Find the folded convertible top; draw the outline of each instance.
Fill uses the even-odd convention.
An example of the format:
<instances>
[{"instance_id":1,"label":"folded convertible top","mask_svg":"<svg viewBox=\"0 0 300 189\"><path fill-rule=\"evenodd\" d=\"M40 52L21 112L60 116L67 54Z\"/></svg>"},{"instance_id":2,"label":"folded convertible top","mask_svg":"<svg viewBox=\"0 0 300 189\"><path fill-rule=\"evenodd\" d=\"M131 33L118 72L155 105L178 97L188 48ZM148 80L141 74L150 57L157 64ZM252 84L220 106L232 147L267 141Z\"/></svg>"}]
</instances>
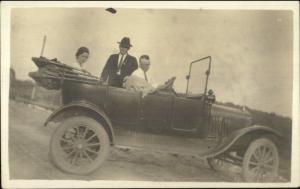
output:
<instances>
[{"instance_id":1,"label":"folded convertible top","mask_svg":"<svg viewBox=\"0 0 300 189\"><path fill-rule=\"evenodd\" d=\"M61 63L61 62L56 60L56 59L51 60L44 57L33 57L32 59L39 69L35 72L30 72L29 75L32 78L37 82L37 84L47 89L52 90L59 90L61 86L61 84L65 81L70 81L83 83L95 85L98 84L99 78L83 71L83 70L75 68L66 64Z\"/></svg>"}]
</instances>

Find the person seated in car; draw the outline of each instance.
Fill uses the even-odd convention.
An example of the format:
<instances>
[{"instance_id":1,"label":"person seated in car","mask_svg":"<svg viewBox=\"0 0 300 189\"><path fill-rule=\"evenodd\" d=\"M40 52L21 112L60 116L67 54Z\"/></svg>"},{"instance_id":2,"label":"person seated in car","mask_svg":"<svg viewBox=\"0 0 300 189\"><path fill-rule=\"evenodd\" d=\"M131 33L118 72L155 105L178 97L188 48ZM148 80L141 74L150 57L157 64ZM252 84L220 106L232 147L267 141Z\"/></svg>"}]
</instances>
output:
<instances>
[{"instance_id":1,"label":"person seated in car","mask_svg":"<svg viewBox=\"0 0 300 189\"><path fill-rule=\"evenodd\" d=\"M150 61L150 57L147 55L141 55L139 59L139 68L135 70L132 74L132 75L143 79L153 87L157 87L157 84L156 84L151 76L151 75L147 74L149 73L150 65L151 65Z\"/></svg>"},{"instance_id":2,"label":"person seated in car","mask_svg":"<svg viewBox=\"0 0 300 189\"><path fill-rule=\"evenodd\" d=\"M84 69L84 65L87 60L88 60L90 53L88 48L86 47L80 47L77 51L75 55L76 60L76 64L75 62L74 67L78 69L79 70L83 71L85 73L90 74L89 72Z\"/></svg>"},{"instance_id":3,"label":"person seated in car","mask_svg":"<svg viewBox=\"0 0 300 189\"><path fill-rule=\"evenodd\" d=\"M153 81L151 77L151 76L148 75L148 72L150 68L150 59L148 55L141 55L139 59L139 67L129 76L125 78L124 79L123 87L127 89L127 90L138 91L142 91L143 93L143 95L155 89L156 85Z\"/></svg>"},{"instance_id":4,"label":"person seated in car","mask_svg":"<svg viewBox=\"0 0 300 189\"><path fill-rule=\"evenodd\" d=\"M149 56L147 55L142 55L139 59L139 68L134 71L131 75L125 78L124 79L123 87L127 89L127 90L136 91L141 91L143 97L150 93L154 93L155 91L164 89L166 88L166 84L158 86L152 78L148 73L151 65Z\"/></svg>"}]
</instances>

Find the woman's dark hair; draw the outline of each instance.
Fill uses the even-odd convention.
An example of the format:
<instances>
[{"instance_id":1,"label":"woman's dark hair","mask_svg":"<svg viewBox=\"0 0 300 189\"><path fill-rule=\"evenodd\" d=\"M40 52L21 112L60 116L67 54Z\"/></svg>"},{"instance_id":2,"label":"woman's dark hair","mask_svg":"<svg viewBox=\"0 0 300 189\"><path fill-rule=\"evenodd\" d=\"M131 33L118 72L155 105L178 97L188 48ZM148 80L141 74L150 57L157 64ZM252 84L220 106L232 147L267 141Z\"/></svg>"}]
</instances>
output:
<instances>
[{"instance_id":1,"label":"woman's dark hair","mask_svg":"<svg viewBox=\"0 0 300 189\"><path fill-rule=\"evenodd\" d=\"M82 54L86 52L87 53L89 54L89 51L87 47L80 47L77 51L75 55L77 57Z\"/></svg>"}]
</instances>

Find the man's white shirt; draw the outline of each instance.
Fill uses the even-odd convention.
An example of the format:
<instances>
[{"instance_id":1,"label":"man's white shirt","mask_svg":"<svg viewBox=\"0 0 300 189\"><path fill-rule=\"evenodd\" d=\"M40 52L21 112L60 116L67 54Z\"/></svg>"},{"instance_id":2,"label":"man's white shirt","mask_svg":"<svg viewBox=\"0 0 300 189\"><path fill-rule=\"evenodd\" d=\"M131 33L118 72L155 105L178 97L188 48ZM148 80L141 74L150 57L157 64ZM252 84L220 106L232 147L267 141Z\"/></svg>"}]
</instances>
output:
<instances>
[{"instance_id":1,"label":"man's white shirt","mask_svg":"<svg viewBox=\"0 0 300 189\"><path fill-rule=\"evenodd\" d=\"M80 70L84 69L82 64L82 66L79 66L81 65L77 62L76 62L72 64L72 67L76 68Z\"/></svg>"},{"instance_id":2,"label":"man's white shirt","mask_svg":"<svg viewBox=\"0 0 300 189\"><path fill-rule=\"evenodd\" d=\"M120 62L122 57L122 55L123 54L119 53L118 60L118 68L122 68L121 67L121 64L123 64L125 59L126 59L127 55L127 53L123 55L122 63ZM118 69L118 72L116 73L120 74L121 69Z\"/></svg>"},{"instance_id":3,"label":"man's white shirt","mask_svg":"<svg viewBox=\"0 0 300 189\"><path fill-rule=\"evenodd\" d=\"M132 74L133 75L137 77L141 78L145 80L155 88L157 87L157 85L150 75L149 75L147 71L144 75L144 71L139 67L139 68L135 70ZM146 80L145 75L146 73L147 77L147 80Z\"/></svg>"}]
</instances>

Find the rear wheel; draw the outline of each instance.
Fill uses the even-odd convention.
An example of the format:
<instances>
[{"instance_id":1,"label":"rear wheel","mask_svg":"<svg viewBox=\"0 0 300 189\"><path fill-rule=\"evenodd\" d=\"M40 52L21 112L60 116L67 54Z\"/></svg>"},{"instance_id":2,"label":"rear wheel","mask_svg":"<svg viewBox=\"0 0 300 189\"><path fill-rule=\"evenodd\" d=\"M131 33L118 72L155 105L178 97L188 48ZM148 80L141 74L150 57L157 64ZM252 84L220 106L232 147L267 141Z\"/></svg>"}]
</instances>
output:
<instances>
[{"instance_id":1,"label":"rear wheel","mask_svg":"<svg viewBox=\"0 0 300 189\"><path fill-rule=\"evenodd\" d=\"M277 148L273 142L269 139L265 138L260 138L250 143L250 144L245 154L243 161L242 167L243 177L246 182L272 182L276 179L278 171L279 163L279 157Z\"/></svg>"},{"instance_id":2,"label":"rear wheel","mask_svg":"<svg viewBox=\"0 0 300 189\"><path fill-rule=\"evenodd\" d=\"M109 138L104 128L100 123L95 120L88 117L79 116L69 118L62 122L60 126L57 128L52 136L50 143L50 155L53 162L60 170L70 173L75 174L88 174L94 171L103 163L107 156L109 152Z\"/></svg>"}]
</instances>

